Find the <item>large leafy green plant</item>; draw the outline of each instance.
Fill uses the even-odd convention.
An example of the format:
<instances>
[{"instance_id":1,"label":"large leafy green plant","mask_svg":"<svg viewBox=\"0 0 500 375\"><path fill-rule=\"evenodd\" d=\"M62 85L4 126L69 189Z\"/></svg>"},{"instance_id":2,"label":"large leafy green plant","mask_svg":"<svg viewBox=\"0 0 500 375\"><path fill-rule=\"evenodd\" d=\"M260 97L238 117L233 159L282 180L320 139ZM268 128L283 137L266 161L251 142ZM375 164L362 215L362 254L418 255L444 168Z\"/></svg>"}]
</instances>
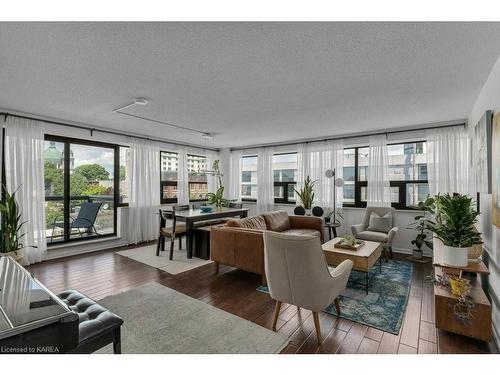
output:
<instances>
[{"instance_id":1,"label":"large leafy green plant","mask_svg":"<svg viewBox=\"0 0 500 375\"><path fill-rule=\"evenodd\" d=\"M414 216L415 222L409 225L408 229L413 229L417 231L417 235L415 239L410 242L417 247L418 251L422 251L422 248L425 244L428 248L433 249L433 245L432 238L428 231L431 225L436 224L428 218L427 214L431 214L434 213L435 202L433 197L428 197L424 202L419 202L416 208L422 211L421 215Z\"/></svg>"},{"instance_id":2,"label":"large leafy green plant","mask_svg":"<svg viewBox=\"0 0 500 375\"><path fill-rule=\"evenodd\" d=\"M294 190L295 192L298 196L302 204L305 209L311 209L311 208L313 204L315 195L314 191L314 187L315 181L312 181L309 176L307 176L304 182L304 186L298 192L295 188Z\"/></svg>"},{"instance_id":3,"label":"large leafy green plant","mask_svg":"<svg viewBox=\"0 0 500 375\"><path fill-rule=\"evenodd\" d=\"M432 208L435 214L435 223L429 223L428 226L441 241L447 246L460 248L469 247L473 245L482 243L481 235L476 229L474 225L477 221L479 213L474 208L473 200L466 195L458 194L451 195L445 194L443 195L437 195L434 200L434 204Z\"/></svg>"},{"instance_id":4,"label":"large leafy green plant","mask_svg":"<svg viewBox=\"0 0 500 375\"><path fill-rule=\"evenodd\" d=\"M25 223L21 221L21 215L18 204L15 198L16 190L11 195L3 186L5 199L0 202L0 215L1 219L0 228L0 253L7 253L19 250L22 246L20 239L26 234L21 232L22 228Z\"/></svg>"}]
</instances>

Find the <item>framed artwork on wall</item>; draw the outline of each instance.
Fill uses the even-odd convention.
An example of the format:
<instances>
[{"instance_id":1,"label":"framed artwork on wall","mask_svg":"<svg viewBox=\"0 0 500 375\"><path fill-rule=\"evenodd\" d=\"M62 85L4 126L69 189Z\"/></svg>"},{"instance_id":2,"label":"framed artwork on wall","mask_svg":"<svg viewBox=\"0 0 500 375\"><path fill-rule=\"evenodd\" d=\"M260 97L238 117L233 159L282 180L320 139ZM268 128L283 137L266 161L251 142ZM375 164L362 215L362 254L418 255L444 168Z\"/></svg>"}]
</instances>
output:
<instances>
[{"instance_id":1,"label":"framed artwork on wall","mask_svg":"<svg viewBox=\"0 0 500 375\"><path fill-rule=\"evenodd\" d=\"M476 192L492 194L492 111L488 110L481 118L474 128L473 149L473 168L475 172L475 180Z\"/></svg>"},{"instance_id":2,"label":"framed artwork on wall","mask_svg":"<svg viewBox=\"0 0 500 375\"><path fill-rule=\"evenodd\" d=\"M492 184L493 182L492 191L492 223L498 228L500 228L500 113L497 113L493 119L492 140Z\"/></svg>"}]
</instances>

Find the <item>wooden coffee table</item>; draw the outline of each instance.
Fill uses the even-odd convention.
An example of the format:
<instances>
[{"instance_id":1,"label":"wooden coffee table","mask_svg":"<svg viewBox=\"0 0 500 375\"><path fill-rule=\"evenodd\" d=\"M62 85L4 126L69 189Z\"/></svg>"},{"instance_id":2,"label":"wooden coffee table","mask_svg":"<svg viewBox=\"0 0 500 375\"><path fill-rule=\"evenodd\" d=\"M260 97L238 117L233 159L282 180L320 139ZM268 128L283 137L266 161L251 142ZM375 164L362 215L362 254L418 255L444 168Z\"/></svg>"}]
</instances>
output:
<instances>
[{"instance_id":1,"label":"wooden coffee table","mask_svg":"<svg viewBox=\"0 0 500 375\"><path fill-rule=\"evenodd\" d=\"M365 241L365 244L357 250L350 250L334 247L335 243L339 242L342 238L335 238L323 244L322 246L328 265L335 266L339 265L343 261L347 259L351 260L353 263L353 269L357 271L364 272L366 275L366 283L364 284L367 295L368 293L370 279L369 272L370 270L376 263L378 259L379 265L380 274L382 271L382 261L381 257L382 249L381 243L372 241Z\"/></svg>"}]
</instances>

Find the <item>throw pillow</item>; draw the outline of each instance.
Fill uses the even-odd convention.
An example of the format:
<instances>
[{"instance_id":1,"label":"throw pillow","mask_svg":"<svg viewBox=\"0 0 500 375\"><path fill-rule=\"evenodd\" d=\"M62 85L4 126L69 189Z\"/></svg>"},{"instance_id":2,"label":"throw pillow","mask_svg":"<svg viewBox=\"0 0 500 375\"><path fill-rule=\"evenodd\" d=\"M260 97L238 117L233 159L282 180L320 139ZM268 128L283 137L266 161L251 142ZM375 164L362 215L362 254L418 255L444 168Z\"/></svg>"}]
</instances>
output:
<instances>
[{"instance_id":1,"label":"throw pillow","mask_svg":"<svg viewBox=\"0 0 500 375\"><path fill-rule=\"evenodd\" d=\"M378 215L374 212L372 212L370 216L369 223L369 227L368 225L367 231L371 231L387 233L392 229L392 212L388 212L383 216L382 217Z\"/></svg>"}]
</instances>

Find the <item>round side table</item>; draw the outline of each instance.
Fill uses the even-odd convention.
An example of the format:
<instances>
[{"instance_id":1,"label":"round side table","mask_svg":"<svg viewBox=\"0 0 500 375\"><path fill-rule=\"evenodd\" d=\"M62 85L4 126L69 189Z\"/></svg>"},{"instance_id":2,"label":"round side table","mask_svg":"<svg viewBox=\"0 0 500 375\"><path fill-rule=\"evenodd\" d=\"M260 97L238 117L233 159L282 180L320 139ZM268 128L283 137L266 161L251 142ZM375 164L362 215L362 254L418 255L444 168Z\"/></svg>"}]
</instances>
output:
<instances>
[{"instance_id":1,"label":"round side table","mask_svg":"<svg viewBox=\"0 0 500 375\"><path fill-rule=\"evenodd\" d=\"M341 224L328 222L324 224L325 229L326 228L328 228L329 240L332 240L332 232L333 234L333 238L337 237L337 232L336 228L341 226L339 225Z\"/></svg>"}]
</instances>

